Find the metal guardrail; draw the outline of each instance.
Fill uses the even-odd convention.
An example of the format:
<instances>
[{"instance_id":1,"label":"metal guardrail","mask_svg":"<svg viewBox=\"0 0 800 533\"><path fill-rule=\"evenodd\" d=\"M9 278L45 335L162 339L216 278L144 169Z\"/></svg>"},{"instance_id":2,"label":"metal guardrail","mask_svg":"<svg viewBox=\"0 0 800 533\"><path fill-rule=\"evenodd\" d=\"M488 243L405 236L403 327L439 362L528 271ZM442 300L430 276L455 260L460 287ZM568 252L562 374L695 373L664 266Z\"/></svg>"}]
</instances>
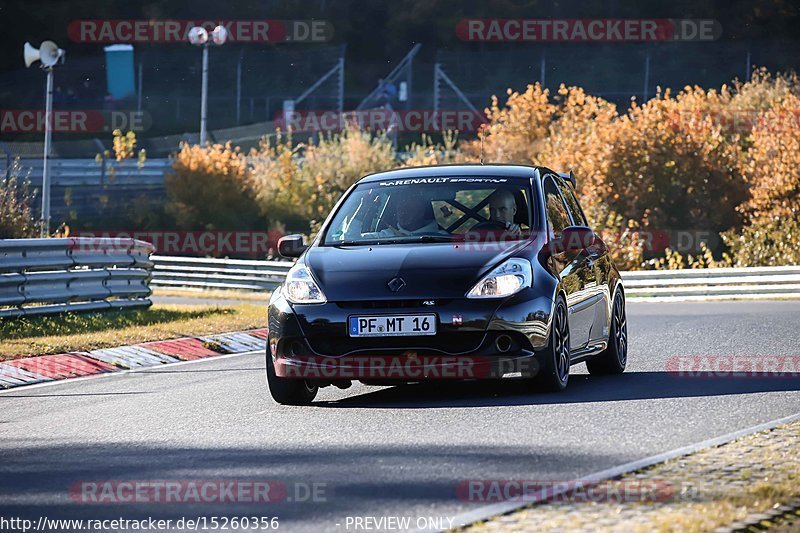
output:
<instances>
[{"instance_id":1,"label":"metal guardrail","mask_svg":"<svg viewBox=\"0 0 800 533\"><path fill-rule=\"evenodd\" d=\"M153 266L150 255L154 250L152 244L131 239L63 238L59 239L0 239L0 317L13 317L48 314L70 311L103 310L151 306L149 283Z\"/></svg>"},{"instance_id":2,"label":"metal guardrail","mask_svg":"<svg viewBox=\"0 0 800 533\"><path fill-rule=\"evenodd\" d=\"M800 297L800 266L721 268L650 271L631 271L622 273L628 297L659 299L730 298Z\"/></svg>"},{"instance_id":3,"label":"metal guardrail","mask_svg":"<svg viewBox=\"0 0 800 533\"><path fill-rule=\"evenodd\" d=\"M98 161L94 159L50 159L51 169L51 214L54 227L66 220L99 218L98 210L104 209L108 212L127 210L138 197L163 198L165 187L165 175L172 167L169 159L147 159L141 167L136 160L115 161L111 158ZM29 180L32 189L41 188L43 170L41 157L33 159L20 159L17 164L12 160L0 157L0 179L15 174L22 180Z\"/></svg>"},{"instance_id":4,"label":"metal guardrail","mask_svg":"<svg viewBox=\"0 0 800 533\"><path fill-rule=\"evenodd\" d=\"M800 297L800 266L774 267L723 268L621 272L628 297L636 299L664 299L752 297ZM154 256L155 268L151 285L165 287L186 287L196 289L235 289L249 291L273 290L282 282L293 262L271 261L249 261L224 259Z\"/></svg>"},{"instance_id":5,"label":"metal guardrail","mask_svg":"<svg viewBox=\"0 0 800 533\"><path fill-rule=\"evenodd\" d=\"M112 159L99 161L93 158L69 159L52 158L51 163L51 182L53 186L70 187L100 187L106 184L131 187L146 186L163 188L165 174L171 169L171 161L165 158L159 159L147 159L141 166L137 160L116 161ZM22 159L18 160L20 177L30 180L32 186L41 187L43 168L42 157ZM3 175L10 170L9 162L13 167L14 161L0 158L0 171Z\"/></svg>"},{"instance_id":6,"label":"metal guardrail","mask_svg":"<svg viewBox=\"0 0 800 533\"><path fill-rule=\"evenodd\" d=\"M266 261L160 256L151 256L155 265L151 285L165 287L178 287L200 289L230 289L248 291L274 290L282 283L293 262L285 261Z\"/></svg>"}]
</instances>

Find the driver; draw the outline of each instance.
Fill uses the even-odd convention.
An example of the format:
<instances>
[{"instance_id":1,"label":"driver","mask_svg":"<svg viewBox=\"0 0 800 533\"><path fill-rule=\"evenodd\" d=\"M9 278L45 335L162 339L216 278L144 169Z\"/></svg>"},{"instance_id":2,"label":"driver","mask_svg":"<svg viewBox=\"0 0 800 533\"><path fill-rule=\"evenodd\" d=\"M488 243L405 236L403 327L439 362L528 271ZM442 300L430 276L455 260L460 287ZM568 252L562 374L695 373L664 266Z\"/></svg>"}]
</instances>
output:
<instances>
[{"instance_id":1,"label":"driver","mask_svg":"<svg viewBox=\"0 0 800 533\"><path fill-rule=\"evenodd\" d=\"M490 196L489 203L489 221L503 224L506 230L513 233L519 233L521 230L520 225L514 223L514 218L517 211L516 201L512 192L507 189L498 189Z\"/></svg>"}]
</instances>

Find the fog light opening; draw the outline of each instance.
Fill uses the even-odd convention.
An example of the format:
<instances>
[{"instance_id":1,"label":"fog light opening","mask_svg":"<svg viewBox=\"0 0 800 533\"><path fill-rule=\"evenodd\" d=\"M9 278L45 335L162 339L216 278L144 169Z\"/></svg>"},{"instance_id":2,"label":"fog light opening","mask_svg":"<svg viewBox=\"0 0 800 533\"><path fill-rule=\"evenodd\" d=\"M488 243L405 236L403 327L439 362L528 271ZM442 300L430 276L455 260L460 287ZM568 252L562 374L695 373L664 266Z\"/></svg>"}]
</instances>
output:
<instances>
[{"instance_id":1,"label":"fog light opening","mask_svg":"<svg viewBox=\"0 0 800 533\"><path fill-rule=\"evenodd\" d=\"M510 336L506 335L501 335L496 338L495 344L497 351L501 353L505 353L512 349L512 340Z\"/></svg>"},{"instance_id":2,"label":"fog light opening","mask_svg":"<svg viewBox=\"0 0 800 533\"><path fill-rule=\"evenodd\" d=\"M289 346L289 354L292 356L299 356L303 355L303 347L301 342L297 341L292 341Z\"/></svg>"}]
</instances>

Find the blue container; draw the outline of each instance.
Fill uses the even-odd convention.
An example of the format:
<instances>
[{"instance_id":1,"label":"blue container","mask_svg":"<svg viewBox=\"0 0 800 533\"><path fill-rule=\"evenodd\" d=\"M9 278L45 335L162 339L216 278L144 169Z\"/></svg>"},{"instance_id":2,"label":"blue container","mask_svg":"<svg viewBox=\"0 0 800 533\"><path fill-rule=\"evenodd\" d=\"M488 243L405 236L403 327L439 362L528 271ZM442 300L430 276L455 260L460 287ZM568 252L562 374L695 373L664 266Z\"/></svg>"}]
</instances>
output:
<instances>
[{"instance_id":1,"label":"blue container","mask_svg":"<svg viewBox=\"0 0 800 533\"><path fill-rule=\"evenodd\" d=\"M133 46L129 44L116 44L105 47L106 65L107 91L116 101L135 94L134 57Z\"/></svg>"}]
</instances>

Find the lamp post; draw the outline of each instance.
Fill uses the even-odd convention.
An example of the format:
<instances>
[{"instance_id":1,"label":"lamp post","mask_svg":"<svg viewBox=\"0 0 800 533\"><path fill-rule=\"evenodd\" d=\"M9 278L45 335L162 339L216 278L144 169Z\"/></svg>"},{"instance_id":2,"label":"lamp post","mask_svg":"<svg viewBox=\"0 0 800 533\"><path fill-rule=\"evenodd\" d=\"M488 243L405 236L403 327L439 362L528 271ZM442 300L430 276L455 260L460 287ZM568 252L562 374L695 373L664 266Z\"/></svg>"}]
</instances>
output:
<instances>
[{"instance_id":1,"label":"lamp post","mask_svg":"<svg viewBox=\"0 0 800 533\"><path fill-rule=\"evenodd\" d=\"M45 135L44 144L42 190L41 233L42 238L49 236L50 214L50 166L49 161L51 149L52 125L53 68L59 61L64 62L65 51L61 49L52 41L43 41L38 49L34 48L30 43L26 42L23 48L23 57L27 68L39 60L42 69L47 72L46 81Z\"/></svg>"},{"instance_id":2,"label":"lamp post","mask_svg":"<svg viewBox=\"0 0 800 533\"><path fill-rule=\"evenodd\" d=\"M208 47L212 43L218 46L224 44L227 38L227 31L224 26L215 26L213 31L209 34L205 28L197 26L190 30L188 35L190 43L197 46L202 46L202 70L201 93L201 113L200 136L200 144L205 146L207 137L207 97L208 75Z\"/></svg>"}]
</instances>

